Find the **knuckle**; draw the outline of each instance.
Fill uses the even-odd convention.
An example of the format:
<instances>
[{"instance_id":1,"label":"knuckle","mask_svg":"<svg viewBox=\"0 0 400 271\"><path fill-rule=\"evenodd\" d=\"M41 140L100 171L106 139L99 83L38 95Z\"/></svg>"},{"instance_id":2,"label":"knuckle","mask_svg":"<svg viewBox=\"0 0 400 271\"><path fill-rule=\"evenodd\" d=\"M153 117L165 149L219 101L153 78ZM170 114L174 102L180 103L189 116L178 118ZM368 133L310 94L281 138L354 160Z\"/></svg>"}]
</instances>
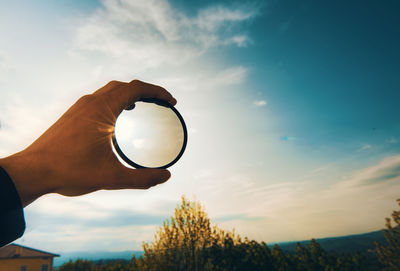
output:
<instances>
[{"instance_id":1,"label":"knuckle","mask_svg":"<svg viewBox=\"0 0 400 271\"><path fill-rule=\"evenodd\" d=\"M137 79L135 79L131 81L130 84L135 85L143 84L143 82Z\"/></svg>"},{"instance_id":2,"label":"knuckle","mask_svg":"<svg viewBox=\"0 0 400 271\"><path fill-rule=\"evenodd\" d=\"M113 80L108 83L106 84L109 86L116 86L122 84L123 82L115 80Z\"/></svg>"},{"instance_id":3,"label":"knuckle","mask_svg":"<svg viewBox=\"0 0 400 271\"><path fill-rule=\"evenodd\" d=\"M95 98L96 97L92 94L88 94L86 95L85 95L79 98L79 99L77 103L80 104L86 104L92 102Z\"/></svg>"}]
</instances>

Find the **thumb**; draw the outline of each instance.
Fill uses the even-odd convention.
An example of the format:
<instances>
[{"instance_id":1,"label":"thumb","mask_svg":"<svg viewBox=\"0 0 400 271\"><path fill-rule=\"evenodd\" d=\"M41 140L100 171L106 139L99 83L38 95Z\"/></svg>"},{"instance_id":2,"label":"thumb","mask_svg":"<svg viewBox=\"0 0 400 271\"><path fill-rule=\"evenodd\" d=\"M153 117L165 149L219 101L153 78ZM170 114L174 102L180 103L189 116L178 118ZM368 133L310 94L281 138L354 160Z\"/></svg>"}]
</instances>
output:
<instances>
[{"instance_id":1,"label":"thumb","mask_svg":"<svg viewBox=\"0 0 400 271\"><path fill-rule=\"evenodd\" d=\"M122 166L118 169L117 180L115 180L114 185L111 189L147 189L158 184L164 183L170 178L171 174L168 170L164 169L131 169L121 165Z\"/></svg>"}]
</instances>

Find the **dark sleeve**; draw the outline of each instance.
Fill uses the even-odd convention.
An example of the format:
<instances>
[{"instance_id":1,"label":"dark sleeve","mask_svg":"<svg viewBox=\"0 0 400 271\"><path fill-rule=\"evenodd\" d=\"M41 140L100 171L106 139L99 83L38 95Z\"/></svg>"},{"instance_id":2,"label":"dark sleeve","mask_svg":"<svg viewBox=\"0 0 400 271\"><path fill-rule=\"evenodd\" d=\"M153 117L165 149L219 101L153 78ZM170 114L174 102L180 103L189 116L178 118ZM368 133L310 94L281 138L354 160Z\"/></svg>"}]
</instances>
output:
<instances>
[{"instance_id":1,"label":"dark sleeve","mask_svg":"<svg viewBox=\"0 0 400 271\"><path fill-rule=\"evenodd\" d=\"M25 223L23 210L20 198L13 182L5 170L0 166L0 247L1 247L9 243L22 236L25 230Z\"/></svg>"}]
</instances>

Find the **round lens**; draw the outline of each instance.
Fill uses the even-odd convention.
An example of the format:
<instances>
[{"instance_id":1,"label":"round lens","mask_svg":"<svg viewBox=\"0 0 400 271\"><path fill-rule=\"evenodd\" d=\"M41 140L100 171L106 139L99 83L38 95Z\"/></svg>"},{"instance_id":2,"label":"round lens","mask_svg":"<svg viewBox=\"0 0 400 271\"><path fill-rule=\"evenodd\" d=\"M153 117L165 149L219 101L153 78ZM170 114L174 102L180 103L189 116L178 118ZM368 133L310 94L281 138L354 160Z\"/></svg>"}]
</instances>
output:
<instances>
[{"instance_id":1,"label":"round lens","mask_svg":"<svg viewBox=\"0 0 400 271\"><path fill-rule=\"evenodd\" d=\"M186 146L187 138L187 133L185 124L180 114L172 105L160 100L151 99L144 102L137 102L134 109L129 111L123 111L118 118L115 125L113 140L114 147L119 156L127 163L136 168L166 168L174 164L181 156Z\"/></svg>"}]
</instances>

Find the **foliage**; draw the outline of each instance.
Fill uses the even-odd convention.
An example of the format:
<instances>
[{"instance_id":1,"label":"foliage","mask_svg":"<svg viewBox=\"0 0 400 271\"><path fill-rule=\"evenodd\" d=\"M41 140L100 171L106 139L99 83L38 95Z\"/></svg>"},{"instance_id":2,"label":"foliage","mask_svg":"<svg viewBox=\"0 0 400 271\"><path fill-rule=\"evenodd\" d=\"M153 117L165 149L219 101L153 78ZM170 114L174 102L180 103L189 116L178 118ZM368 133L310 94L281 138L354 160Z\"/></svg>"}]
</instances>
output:
<instances>
[{"instance_id":1,"label":"foliage","mask_svg":"<svg viewBox=\"0 0 400 271\"><path fill-rule=\"evenodd\" d=\"M264 242L260 243L246 238L243 239L233 231L225 231L210 225L210 220L200 204L196 202L190 202L182 196L182 203L175 211L174 217L166 221L156 234L155 241L150 244L143 243L144 254L142 258L133 258L133 270L147 270L151 271L168 270L186 270L201 271L214 270L218 271L277 270L376 270L370 267L366 258L357 253L353 255L348 254L338 255L326 251L314 240L307 246L298 245L294 253L284 252L277 244L270 249Z\"/></svg>"},{"instance_id":2,"label":"foliage","mask_svg":"<svg viewBox=\"0 0 400 271\"><path fill-rule=\"evenodd\" d=\"M143 243L144 254L143 258L137 259L133 258L138 270L207 270L208 266L213 266L213 259L209 257L214 253L222 253L218 248L233 246L239 244L241 238L234 232L225 232L215 226L211 227L210 221L202 206L197 202L191 202L182 197L182 203L175 211L174 216L167 220L155 235L155 241L150 244Z\"/></svg>"},{"instance_id":3,"label":"foliage","mask_svg":"<svg viewBox=\"0 0 400 271\"><path fill-rule=\"evenodd\" d=\"M376 246L380 262L385 266L385 270L396 271L400 271L400 211L393 211L391 218L386 218L386 229L383 230L384 235L388 245L379 244L381 243L376 243ZM398 203L400 206L400 199L398 199ZM395 225L391 225L393 221Z\"/></svg>"},{"instance_id":4,"label":"foliage","mask_svg":"<svg viewBox=\"0 0 400 271\"><path fill-rule=\"evenodd\" d=\"M79 259L73 262L71 260L68 262L62 265L58 270L59 271L97 271L96 266L92 261Z\"/></svg>"},{"instance_id":5,"label":"foliage","mask_svg":"<svg viewBox=\"0 0 400 271\"><path fill-rule=\"evenodd\" d=\"M343 253L339 254L326 250L313 238L309 244L298 243L294 251L284 251L277 244L271 248L263 242L257 242L246 238L242 239L235 231L224 231L216 226L212 226L208 217L202 206L197 202L191 202L182 196L182 202L175 210L174 216L164 222L155 235L155 241L143 244L144 253L142 257L137 258L133 255L131 262L125 261L97 262L97 264L87 261L79 260L75 262L69 262L60 267L59 271L90 271L94 270L103 271L159 271L163 270L206 271L210 270L221 271L259 271L263 270L292 271L326 271L381 270L382 266L378 263L376 254L365 251L361 253ZM398 226L392 226L389 218L387 228L384 232L388 245L386 246L377 243L377 250L380 262L386 266L386 270L399 270L400 263L399 259L400 251L399 231L400 213L395 211L392 215L392 219Z\"/></svg>"},{"instance_id":6,"label":"foliage","mask_svg":"<svg viewBox=\"0 0 400 271\"><path fill-rule=\"evenodd\" d=\"M74 262L70 261L66 263L59 267L58 271L133 271L133 266L130 261L124 260L114 260L98 261L94 262L87 260L83 260L79 259Z\"/></svg>"}]
</instances>

